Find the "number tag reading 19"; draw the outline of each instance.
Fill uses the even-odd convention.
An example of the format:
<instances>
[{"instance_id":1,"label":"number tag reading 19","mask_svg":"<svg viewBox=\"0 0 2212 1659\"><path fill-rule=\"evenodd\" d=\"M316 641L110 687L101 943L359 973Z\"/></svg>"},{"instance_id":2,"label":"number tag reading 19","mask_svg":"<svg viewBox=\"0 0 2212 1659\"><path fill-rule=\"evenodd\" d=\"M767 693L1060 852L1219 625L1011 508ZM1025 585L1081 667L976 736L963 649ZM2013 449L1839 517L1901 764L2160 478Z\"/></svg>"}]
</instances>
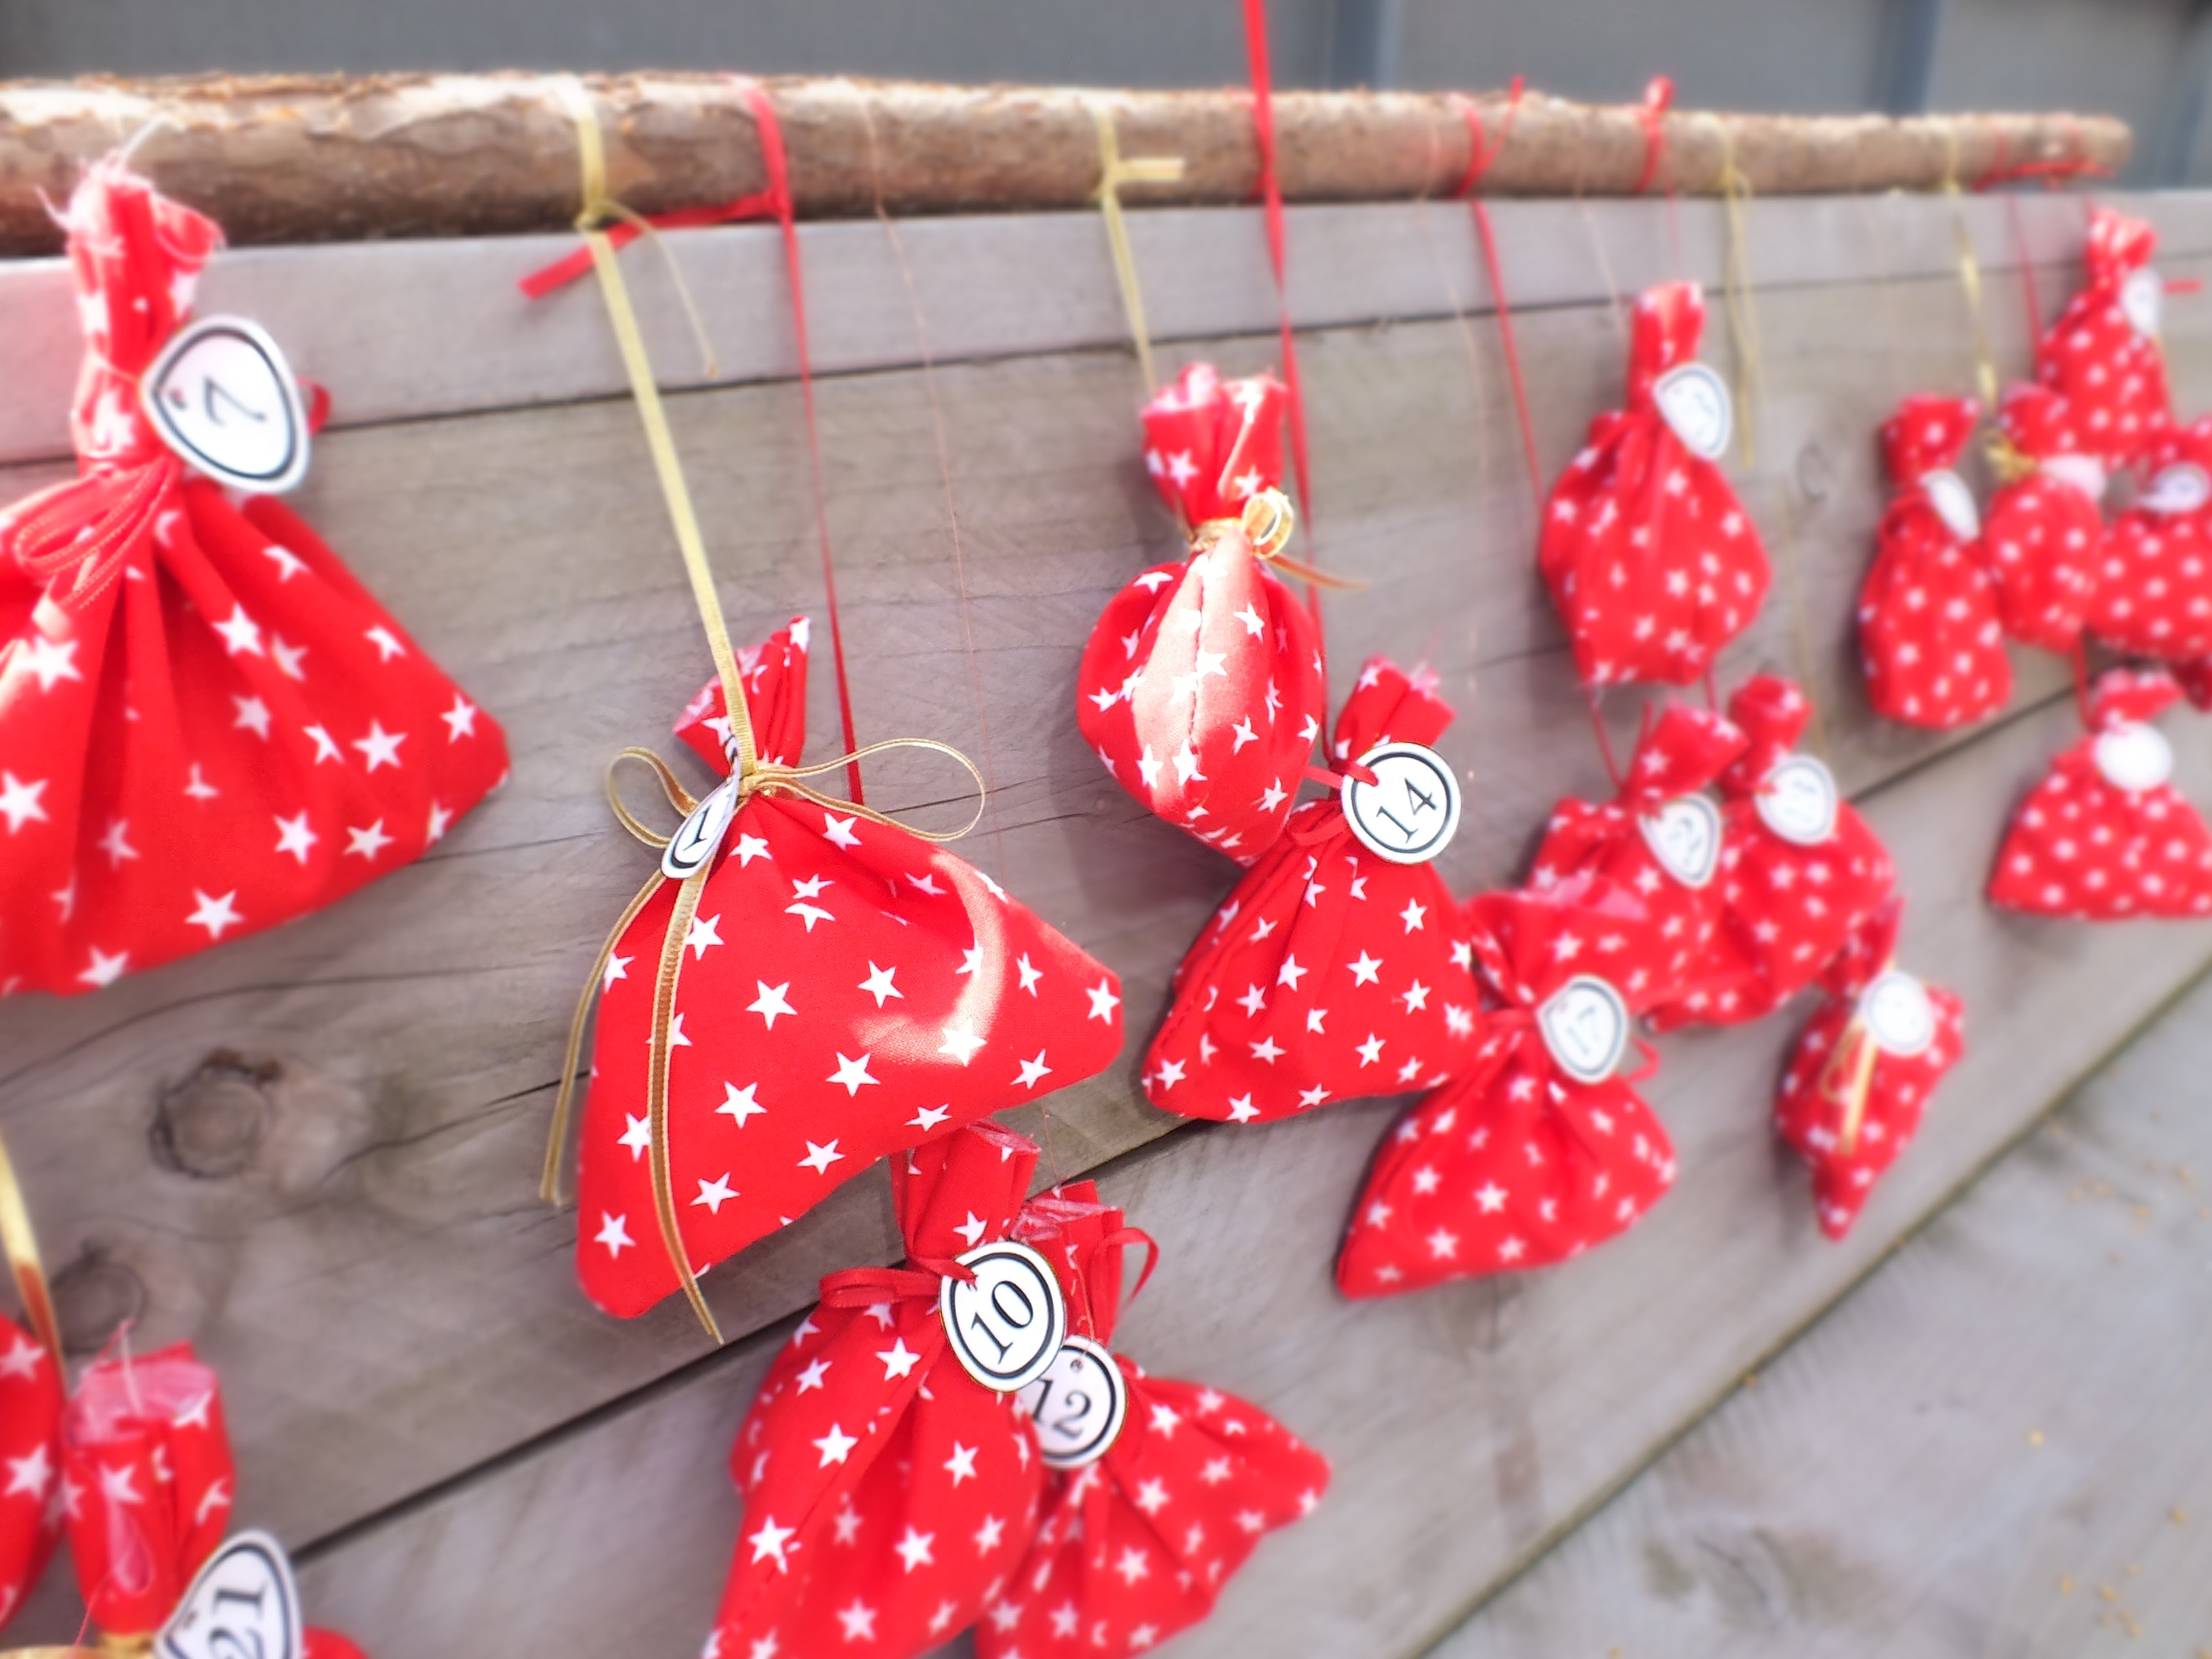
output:
<instances>
[{"instance_id":1,"label":"number tag reading 19","mask_svg":"<svg viewBox=\"0 0 2212 1659\"><path fill-rule=\"evenodd\" d=\"M193 323L175 334L140 380L142 406L163 441L185 461L219 482L250 493L277 494L295 488L307 475L310 440L307 420L297 383L276 342L257 325L240 318L215 317Z\"/></svg>"},{"instance_id":2,"label":"number tag reading 19","mask_svg":"<svg viewBox=\"0 0 2212 1659\"><path fill-rule=\"evenodd\" d=\"M275 1539L260 1531L246 1531L230 1538L206 1561L156 1640L159 1659L299 1659L305 1642L297 1590L286 1553Z\"/></svg>"},{"instance_id":3,"label":"number tag reading 19","mask_svg":"<svg viewBox=\"0 0 2212 1659\"><path fill-rule=\"evenodd\" d=\"M738 805L738 788L734 776L724 781L696 805L664 850L663 875L672 880L683 881L711 860L725 836Z\"/></svg>"},{"instance_id":4,"label":"number tag reading 19","mask_svg":"<svg viewBox=\"0 0 2212 1659\"><path fill-rule=\"evenodd\" d=\"M979 1247L957 1259L975 1274L971 1282L946 1277L940 1293L940 1311L952 1350L963 1368L983 1386L1001 1393L1017 1392L1041 1378L1052 1365L1066 1336L1065 1303L1048 1263L1034 1249L1013 1241L1000 1241Z\"/></svg>"},{"instance_id":5,"label":"number tag reading 19","mask_svg":"<svg viewBox=\"0 0 2212 1659\"><path fill-rule=\"evenodd\" d=\"M1404 865L1423 864L1439 855L1455 835L1461 814L1461 795L1453 770L1437 752L1421 744L1399 742L1381 744L1360 757L1360 765L1375 776L1372 785L1346 775L1340 790L1341 805L1349 827L1364 845L1386 860Z\"/></svg>"},{"instance_id":6,"label":"number tag reading 19","mask_svg":"<svg viewBox=\"0 0 2212 1659\"><path fill-rule=\"evenodd\" d=\"M1112 1446L1121 1430L1127 1413L1127 1387L1118 1365L1106 1347L1086 1337L1069 1336L1042 1376L1021 1390L1019 1406L1031 1419L1045 1465L1058 1469L1076 1469L1095 1462Z\"/></svg>"}]
</instances>

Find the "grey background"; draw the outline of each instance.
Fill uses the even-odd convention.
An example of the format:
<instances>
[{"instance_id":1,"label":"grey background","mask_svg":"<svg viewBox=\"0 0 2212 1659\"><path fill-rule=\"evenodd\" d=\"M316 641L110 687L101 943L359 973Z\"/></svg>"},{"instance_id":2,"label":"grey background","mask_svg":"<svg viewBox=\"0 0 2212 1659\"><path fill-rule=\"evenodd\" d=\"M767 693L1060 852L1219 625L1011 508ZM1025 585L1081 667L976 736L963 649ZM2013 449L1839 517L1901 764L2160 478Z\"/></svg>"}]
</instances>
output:
<instances>
[{"instance_id":1,"label":"grey background","mask_svg":"<svg viewBox=\"0 0 2212 1659\"><path fill-rule=\"evenodd\" d=\"M1672 74L1685 106L1808 111L2069 108L2120 114L2137 130L2136 182L2211 181L2212 0L1269 0L1273 58L1282 84L1490 88L1521 73L1546 91L1595 100L1632 101L1655 72ZM0 76L313 70L735 68L760 72L836 72L952 80L1175 86L1235 83L1245 78L1238 0L0 0Z\"/></svg>"}]
</instances>

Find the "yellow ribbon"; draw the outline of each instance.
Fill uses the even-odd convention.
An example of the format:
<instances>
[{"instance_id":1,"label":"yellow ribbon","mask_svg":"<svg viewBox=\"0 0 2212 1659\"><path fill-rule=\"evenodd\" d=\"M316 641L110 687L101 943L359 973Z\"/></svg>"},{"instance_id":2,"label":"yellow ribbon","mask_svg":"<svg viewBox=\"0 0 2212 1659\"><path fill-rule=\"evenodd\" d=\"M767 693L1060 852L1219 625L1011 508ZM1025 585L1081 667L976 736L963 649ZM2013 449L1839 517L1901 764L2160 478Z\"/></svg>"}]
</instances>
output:
<instances>
[{"instance_id":1,"label":"yellow ribbon","mask_svg":"<svg viewBox=\"0 0 2212 1659\"><path fill-rule=\"evenodd\" d=\"M62 1367L63 1351L58 1322L27 1204L3 1140L0 1142L0 1252L3 1250L25 1311L35 1335L48 1352L58 1377L64 1375Z\"/></svg>"},{"instance_id":2,"label":"yellow ribbon","mask_svg":"<svg viewBox=\"0 0 2212 1659\"><path fill-rule=\"evenodd\" d=\"M1948 122L1945 129L1948 145L1947 169L1942 189L1952 201L1960 283L1969 313L1976 356L1978 383L1985 409L1993 415L1999 404L1999 379L1990 343L1983 299L1981 272L1964 210L1964 196L1956 175L1961 145L1957 123Z\"/></svg>"},{"instance_id":3,"label":"yellow ribbon","mask_svg":"<svg viewBox=\"0 0 2212 1659\"><path fill-rule=\"evenodd\" d=\"M1862 1016L1855 1011L1820 1078L1818 1086L1823 1097L1844 1107L1840 1138L1840 1151L1846 1158L1855 1154L1880 1051ZM1834 1086L1837 1073L1845 1064L1848 1054L1850 1075L1840 1094Z\"/></svg>"},{"instance_id":4,"label":"yellow ribbon","mask_svg":"<svg viewBox=\"0 0 2212 1659\"><path fill-rule=\"evenodd\" d=\"M1118 285L1148 393L1158 387L1142 296L1120 198L1120 190L1124 185L1172 183L1182 179L1186 165L1181 156L1124 160L1120 154L1113 111L1103 102L1093 100L1087 105L1097 130L1102 177L1093 196L1099 204Z\"/></svg>"},{"instance_id":5,"label":"yellow ribbon","mask_svg":"<svg viewBox=\"0 0 2212 1659\"><path fill-rule=\"evenodd\" d=\"M927 739L898 738L878 742L829 762L799 768L760 759L738 665L691 497L616 250L601 228L609 219L642 222L605 193L604 139L590 94L574 76L555 82L575 123L583 202L575 225L586 242L724 696L730 731L726 744L738 806L763 790L793 795L940 842L963 836L980 820L987 787L974 764L951 746ZM664 939L655 981L648 1076L649 1152L656 1217L665 1249L696 1316L717 1345L724 1340L697 1283L683 1241L670 1170L667 1104L673 1016L686 939L714 860L710 855L681 882ZM979 794L975 816L957 832L914 830L878 811L813 790L803 781L893 748L921 748L949 755L969 771ZM658 869L632 899L600 948L572 1018L540 1189L549 1202L561 1202L561 1158L567 1139L586 1027L613 948L666 878ZM607 788L617 818L634 836L656 848L669 843L632 815L614 789L614 768L623 758L641 759L653 769L672 804L688 815L698 805L665 763L647 750L630 749L611 763Z\"/></svg>"},{"instance_id":6,"label":"yellow ribbon","mask_svg":"<svg viewBox=\"0 0 2212 1659\"><path fill-rule=\"evenodd\" d=\"M1206 551L1233 532L1240 535L1254 556L1281 573L1317 586L1340 591L1358 591L1369 586L1364 580L1338 577L1281 556L1295 528L1296 514L1288 497L1271 486L1249 496L1240 515L1205 520L1189 530L1189 551L1194 556Z\"/></svg>"},{"instance_id":7,"label":"yellow ribbon","mask_svg":"<svg viewBox=\"0 0 2212 1659\"><path fill-rule=\"evenodd\" d=\"M1729 231L1723 264L1723 298L1738 359L1737 403L1744 416L1737 421L1741 459L1747 471L1756 467L1753 422L1747 416L1763 387L1763 374L1749 270L1746 205L1753 193L1749 180L1735 164L1732 132L1726 125L1712 116L1723 149L1720 180Z\"/></svg>"}]
</instances>

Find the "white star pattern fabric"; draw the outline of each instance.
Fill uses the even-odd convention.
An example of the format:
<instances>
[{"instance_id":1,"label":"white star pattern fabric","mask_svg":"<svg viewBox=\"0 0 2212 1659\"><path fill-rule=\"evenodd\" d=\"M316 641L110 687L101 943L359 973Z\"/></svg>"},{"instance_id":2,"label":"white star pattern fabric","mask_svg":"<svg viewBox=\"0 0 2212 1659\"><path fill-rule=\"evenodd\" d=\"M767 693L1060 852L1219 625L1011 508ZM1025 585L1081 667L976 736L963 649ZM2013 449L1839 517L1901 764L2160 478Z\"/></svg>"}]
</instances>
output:
<instances>
[{"instance_id":1,"label":"white star pattern fabric","mask_svg":"<svg viewBox=\"0 0 2212 1659\"><path fill-rule=\"evenodd\" d=\"M62 1387L55 1364L44 1346L9 1320L0 1318L0 1627L6 1624L40 1577L58 1537L61 1525L59 1427L63 1407Z\"/></svg>"}]
</instances>

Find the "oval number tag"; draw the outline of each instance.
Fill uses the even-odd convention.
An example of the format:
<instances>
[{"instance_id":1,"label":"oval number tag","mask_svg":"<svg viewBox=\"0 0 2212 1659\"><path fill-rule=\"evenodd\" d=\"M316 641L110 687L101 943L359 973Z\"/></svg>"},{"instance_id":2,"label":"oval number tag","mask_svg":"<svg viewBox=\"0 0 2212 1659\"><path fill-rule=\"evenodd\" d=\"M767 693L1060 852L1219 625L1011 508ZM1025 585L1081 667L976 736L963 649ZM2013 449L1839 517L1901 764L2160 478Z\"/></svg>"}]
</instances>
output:
<instances>
[{"instance_id":1,"label":"oval number tag","mask_svg":"<svg viewBox=\"0 0 2212 1659\"><path fill-rule=\"evenodd\" d=\"M1360 764L1376 776L1371 785L1347 775L1340 788L1340 800L1348 825L1364 846L1388 861L1408 865L1427 862L1443 850L1455 832L1462 811L1458 783L1449 766L1433 750L1413 743L1385 743L1360 757Z\"/></svg>"},{"instance_id":2,"label":"oval number tag","mask_svg":"<svg viewBox=\"0 0 2212 1659\"><path fill-rule=\"evenodd\" d=\"M2131 273L2124 283L2120 295L2120 308L2131 327L2146 338L2156 338L2160 326L2163 292L2163 283L2155 271L2146 267Z\"/></svg>"},{"instance_id":3,"label":"oval number tag","mask_svg":"<svg viewBox=\"0 0 2212 1659\"><path fill-rule=\"evenodd\" d=\"M1717 460L1725 453L1732 434L1733 411L1729 390L1718 374L1702 363L1686 363L1667 372L1656 381L1652 394L1656 406L1674 434L1692 454L1708 460Z\"/></svg>"},{"instance_id":4,"label":"oval number tag","mask_svg":"<svg viewBox=\"0 0 2212 1659\"><path fill-rule=\"evenodd\" d=\"M1933 510L1954 537L1962 542L1978 539L1981 532L1978 510L1972 491L1956 472L1947 469L1933 469L1921 475L1918 483Z\"/></svg>"},{"instance_id":5,"label":"oval number tag","mask_svg":"<svg viewBox=\"0 0 2212 1659\"><path fill-rule=\"evenodd\" d=\"M1646 843L1659 865L1677 881L1688 887L1702 888L1710 881L1718 863L1723 823L1718 809L1703 794L1685 794L1665 802L1657 811L1639 817L1638 824Z\"/></svg>"},{"instance_id":6,"label":"oval number tag","mask_svg":"<svg viewBox=\"0 0 2212 1659\"><path fill-rule=\"evenodd\" d=\"M682 881L705 866L713 858L726 835L736 811L739 793L733 777L726 781L697 803L663 852L662 872L670 879Z\"/></svg>"},{"instance_id":7,"label":"oval number tag","mask_svg":"<svg viewBox=\"0 0 2212 1659\"><path fill-rule=\"evenodd\" d=\"M1936 1036L1936 1018L1932 1003L1921 981L1899 970L1889 969L1875 977L1860 996L1857 1011L1872 1041L1881 1052L1900 1058L1912 1058L1927 1050Z\"/></svg>"},{"instance_id":8,"label":"oval number tag","mask_svg":"<svg viewBox=\"0 0 2212 1659\"><path fill-rule=\"evenodd\" d=\"M2168 515L2196 512L2212 499L2212 476L2195 463L2182 462L2165 467L2157 473L2148 488L2137 499L2136 505L2154 513Z\"/></svg>"},{"instance_id":9,"label":"oval number tag","mask_svg":"<svg viewBox=\"0 0 2212 1659\"><path fill-rule=\"evenodd\" d=\"M278 345L260 326L240 318L215 317L191 324L174 336L140 380L141 404L163 441L185 461L216 480L249 493L281 493L297 486L307 471L310 434L300 390Z\"/></svg>"},{"instance_id":10,"label":"oval number tag","mask_svg":"<svg viewBox=\"0 0 2212 1659\"><path fill-rule=\"evenodd\" d=\"M2039 471L2081 491L2094 501L2100 501L2109 481L2107 473L2102 463L2094 457L2075 453L2064 453L2045 457L2037 463Z\"/></svg>"},{"instance_id":11,"label":"oval number tag","mask_svg":"<svg viewBox=\"0 0 2212 1659\"><path fill-rule=\"evenodd\" d=\"M1764 824L1778 836L1799 845L1812 846L1826 842L1835 830L1839 797L1832 775L1823 763L1811 757L1792 756L1778 763L1766 775L1755 798L1757 811Z\"/></svg>"},{"instance_id":12,"label":"oval number tag","mask_svg":"<svg viewBox=\"0 0 2212 1659\"><path fill-rule=\"evenodd\" d=\"M1066 1336L1065 1304L1055 1278L1045 1259L1030 1247L1009 1240L984 1245L957 1258L975 1274L973 1282L945 1278L940 1292L940 1311L953 1352L970 1376L986 1387L1002 1393L1017 1392L1041 1378L1052 1365Z\"/></svg>"},{"instance_id":13,"label":"oval number tag","mask_svg":"<svg viewBox=\"0 0 2212 1659\"><path fill-rule=\"evenodd\" d=\"M1537 1009L1537 1025L1554 1060L1571 1079L1589 1085L1612 1075L1625 1052L1629 1035L1630 1018L1624 998L1608 981L1593 975L1576 975L1556 992Z\"/></svg>"},{"instance_id":14,"label":"oval number tag","mask_svg":"<svg viewBox=\"0 0 2212 1659\"><path fill-rule=\"evenodd\" d=\"M2173 753L2170 744L2162 732L2148 724L2130 722L2099 734L2092 751L2100 773L2114 787L2131 793L2156 787L2166 783L2172 770Z\"/></svg>"},{"instance_id":15,"label":"oval number tag","mask_svg":"<svg viewBox=\"0 0 2212 1659\"><path fill-rule=\"evenodd\" d=\"M1126 1418L1127 1398L1125 1379L1109 1351L1101 1344L1079 1335L1067 1337L1042 1376L1022 1389L1018 1404L1030 1417L1046 1466L1070 1470L1094 1462L1113 1445Z\"/></svg>"},{"instance_id":16,"label":"oval number tag","mask_svg":"<svg viewBox=\"0 0 2212 1659\"><path fill-rule=\"evenodd\" d=\"M156 1645L161 1659L299 1659L305 1643L298 1595L288 1558L276 1540L261 1531L246 1531L230 1538L204 1564L158 1637Z\"/></svg>"}]
</instances>

